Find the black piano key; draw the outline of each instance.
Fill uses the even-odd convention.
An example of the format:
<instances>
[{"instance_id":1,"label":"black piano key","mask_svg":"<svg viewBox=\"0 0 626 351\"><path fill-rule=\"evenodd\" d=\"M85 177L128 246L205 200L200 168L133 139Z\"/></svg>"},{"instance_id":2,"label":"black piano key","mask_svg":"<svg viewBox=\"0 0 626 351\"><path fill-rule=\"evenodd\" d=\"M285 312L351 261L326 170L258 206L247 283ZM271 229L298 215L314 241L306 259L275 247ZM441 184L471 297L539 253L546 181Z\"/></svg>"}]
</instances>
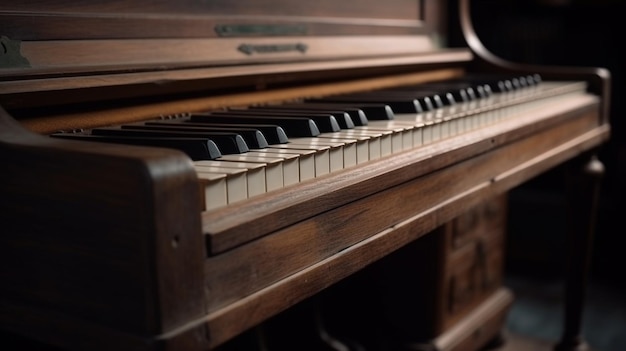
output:
<instances>
[{"instance_id":1,"label":"black piano key","mask_svg":"<svg viewBox=\"0 0 626 351\"><path fill-rule=\"evenodd\" d=\"M444 92L444 93L440 95L443 96L441 100L442 100L444 106L448 105L452 105L456 103L457 102L454 96L451 92Z\"/></svg>"},{"instance_id":2,"label":"black piano key","mask_svg":"<svg viewBox=\"0 0 626 351\"><path fill-rule=\"evenodd\" d=\"M396 91L394 90L404 91L411 93L417 98L429 98L430 102L434 108L438 108L456 103L457 102L468 100L467 96L460 96L458 93L453 95L453 89L451 89L443 83L419 83L421 84L391 88L386 90ZM464 92L462 93L465 95L468 93Z\"/></svg>"},{"instance_id":3,"label":"black piano key","mask_svg":"<svg viewBox=\"0 0 626 351\"><path fill-rule=\"evenodd\" d=\"M91 135L125 136L148 137L152 136L165 138L170 137L176 137L180 138L189 137L199 137L197 133L174 132L154 130L123 129L118 127L109 127L105 128L95 128L91 130ZM202 137L213 141L218 147L223 154L240 154L250 151L242 136L234 133L222 133L214 132L212 133L203 133Z\"/></svg>"},{"instance_id":4,"label":"black piano key","mask_svg":"<svg viewBox=\"0 0 626 351\"><path fill-rule=\"evenodd\" d=\"M435 108L439 108L443 106L443 104L440 98L436 95L429 95L419 98L419 99L422 103L423 109L426 111L434 110ZM438 103L437 104L435 97L437 96Z\"/></svg>"},{"instance_id":5,"label":"black piano key","mask_svg":"<svg viewBox=\"0 0 626 351\"><path fill-rule=\"evenodd\" d=\"M276 117L260 116L242 115L215 113L204 113L200 114L192 114L189 121L196 122L227 123L248 124L275 124L283 128L289 138L294 137L314 137L319 135L320 131L315 121L309 118L292 118Z\"/></svg>"},{"instance_id":6,"label":"black piano key","mask_svg":"<svg viewBox=\"0 0 626 351\"><path fill-rule=\"evenodd\" d=\"M491 85L485 84L483 85L477 85L475 88L476 93L479 98L485 98L491 95L492 94L492 90L490 86Z\"/></svg>"},{"instance_id":7,"label":"black piano key","mask_svg":"<svg viewBox=\"0 0 626 351\"><path fill-rule=\"evenodd\" d=\"M520 78L523 76L527 86L536 85L541 81L541 76L537 74L523 75L512 75L490 74L492 75L484 74L475 74L469 75L462 79L470 84L488 86L491 91L496 92L505 92L517 90L524 87L520 82Z\"/></svg>"},{"instance_id":8,"label":"black piano key","mask_svg":"<svg viewBox=\"0 0 626 351\"><path fill-rule=\"evenodd\" d=\"M534 85L539 84L542 80L542 79L541 75L537 74L530 74L532 75L527 75L525 76L528 84L530 85Z\"/></svg>"},{"instance_id":9,"label":"black piano key","mask_svg":"<svg viewBox=\"0 0 626 351\"><path fill-rule=\"evenodd\" d=\"M434 109L441 108L445 106L450 105L456 103L453 97L450 93L444 92L444 93L426 90L424 91L419 90L415 93L421 94L425 97L430 98Z\"/></svg>"},{"instance_id":10,"label":"black piano key","mask_svg":"<svg viewBox=\"0 0 626 351\"><path fill-rule=\"evenodd\" d=\"M394 99L404 99L416 101L420 105L416 112L420 112L433 110L435 107L431 96L427 94L424 94L416 92L396 90L384 90L380 92L375 93L381 95L383 99L393 98Z\"/></svg>"},{"instance_id":11,"label":"black piano key","mask_svg":"<svg viewBox=\"0 0 626 351\"><path fill-rule=\"evenodd\" d=\"M532 82L530 84L528 81L526 76L520 76L519 79L520 84L522 87L526 87L530 86Z\"/></svg>"},{"instance_id":12,"label":"black piano key","mask_svg":"<svg viewBox=\"0 0 626 351\"><path fill-rule=\"evenodd\" d=\"M457 102L457 98L449 91L437 91L433 90L429 87L415 87L411 89L406 89L409 91L417 98L421 101L424 108L424 110L430 110L440 108L454 104ZM458 101L464 101L463 99L459 98Z\"/></svg>"},{"instance_id":13,"label":"black piano key","mask_svg":"<svg viewBox=\"0 0 626 351\"><path fill-rule=\"evenodd\" d=\"M307 100L308 101L335 102L358 104L363 103L375 103L388 105L394 113L417 113L424 112L419 100L413 98L401 96L395 96L391 94L385 94L377 92L369 92L367 93L361 93L346 95L339 95L324 97L323 98Z\"/></svg>"},{"instance_id":14,"label":"black piano key","mask_svg":"<svg viewBox=\"0 0 626 351\"><path fill-rule=\"evenodd\" d=\"M284 144L288 142L288 138L283 128L277 125L265 124L238 124L216 123L193 122L189 119L178 119L174 120L150 121L143 123L146 125L178 126L188 128L219 128L242 129L252 128L261 132L269 145L276 144Z\"/></svg>"},{"instance_id":15,"label":"black piano key","mask_svg":"<svg viewBox=\"0 0 626 351\"><path fill-rule=\"evenodd\" d=\"M421 102L423 110L431 110L442 107L454 103L454 99L450 100L450 97L441 98L442 93L419 85L412 86L406 86L387 89L382 91L389 92L394 92L399 93L406 94L407 97L411 97L419 100Z\"/></svg>"},{"instance_id":16,"label":"black piano key","mask_svg":"<svg viewBox=\"0 0 626 351\"><path fill-rule=\"evenodd\" d=\"M456 80L451 81L451 83L457 82L461 84L465 84L471 87L476 92L477 97L481 97L480 94L485 91L498 92L505 92L513 90L513 85L510 80L511 76L484 74L469 74Z\"/></svg>"},{"instance_id":17,"label":"black piano key","mask_svg":"<svg viewBox=\"0 0 626 351\"><path fill-rule=\"evenodd\" d=\"M456 81L436 82L431 82L422 84L422 88L427 89L431 89L446 97L448 101L463 102L471 101L483 96L477 93L474 86L467 82L455 80ZM485 94L489 91L481 87L481 91Z\"/></svg>"},{"instance_id":18,"label":"black piano key","mask_svg":"<svg viewBox=\"0 0 626 351\"><path fill-rule=\"evenodd\" d=\"M315 110L330 111L339 109L349 115L352 121L355 126L363 126L367 125L368 121L366 115L364 111L358 108L350 107L343 107L331 104L317 103L289 103L275 106L278 107L288 109L299 109L310 110L317 111Z\"/></svg>"},{"instance_id":19,"label":"black piano key","mask_svg":"<svg viewBox=\"0 0 626 351\"><path fill-rule=\"evenodd\" d=\"M513 77L511 80L512 85L514 90L520 89L522 86L518 77Z\"/></svg>"},{"instance_id":20,"label":"black piano key","mask_svg":"<svg viewBox=\"0 0 626 351\"><path fill-rule=\"evenodd\" d=\"M205 127L194 127L175 125L156 125L147 123L145 124L141 124L121 125L122 129L155 130L167 132L170 131L172 136L180 136L178 132L187 133L194 133L190 136L204 137L211 138L213 132L222 133L234 133L242 136L249 148L256 149L262 149L268 147L268 143L262 132L256 129L234 128L227 128L217 127L213 128Z\"/></svg>"},{"instance_id":21,"label":"black piano key","mask_svg":"<svg viewBox=\"0 0 626 351\"><path fill-rule=\"evenodd\" d=\"M386 104L382 103L374 103L352 102L339 102L325 101L312 99L310 100L305 100L303 104L321 105L328 106L333 106L336 108L346 109L349 108L356 108L364 112L365 115L368 120L394 120L394 112L390 106Z\"/></svg>"},{"instance_id":22,"label":"black piano key","mask_svg":"<svg viewBox=\"0 0 626 351\"><path fill-rule=\"evenodd\" d=\"M237 109L224 112L218 112L215 114L230 114L251 116L268 117L295 118L309 118L313 120L321 133L332 132L337 132L341 130L341 128L337 120L333 115L327 114L305 113L292 113L276 111L269 111L253 109Z\"/></svg>"},{"instance_id":23,"label":"black piano key","mask_svg":"<svg viewBox=\"0 0 626 351\"><path fill-rule=\"evenodd\" d=\"M104 136L87 134L69 133L55 133L50 136L52 137L79 140L84 140L94 142L99 142L143 146L151 146L167 148L179 150L186 153L192 160L213 160L223 156L218 147L212 140L204 138L173 138L151 137L112 136Z\"/></svg>"},{"instance_id":24,"label":"black piano key","mask_svg":"<svg viewBox=\"0 0 626 351\"><path fill-rule=\"evenodd\" d=\"M249 108L249 110L270 112L272 114L278 113L285 114L297 114L298 116L302 115L306 116L312 114L318 114L323 116L330 115L334 117L341 129L353 129L355 126L349 114L345 111L329 110L315 109L317 110L299 108L289 107L281 105L271 106L254 106ZM233 109L233 111L237 111L240 109Z\"/></svg>"}]
</instances>

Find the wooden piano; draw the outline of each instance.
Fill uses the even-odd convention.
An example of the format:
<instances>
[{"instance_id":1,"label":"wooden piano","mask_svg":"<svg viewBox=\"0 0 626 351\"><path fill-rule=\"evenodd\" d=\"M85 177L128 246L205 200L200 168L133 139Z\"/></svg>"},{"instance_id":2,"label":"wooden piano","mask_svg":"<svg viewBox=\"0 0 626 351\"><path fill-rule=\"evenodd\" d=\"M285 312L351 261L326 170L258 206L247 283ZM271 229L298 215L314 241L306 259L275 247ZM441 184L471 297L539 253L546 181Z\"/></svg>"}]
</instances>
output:
<instances>
[{"instance_id":1,"label":"wooden piano","mask_svg":"<svg viewBox=\"0 0 626 351\"><path fill-rule=\"evenodd\" d=\"M481 44L472 27L470 1L247 1L8 1L0 3L0 156L3 164L0 174L0 329L20 346L30 342L66 350L476 350L497 339L513 296L502 283L507 191L558 165L571 166L572 220L567 231L571 244L563 338L555 347L560 350L583 350L580 327L596 190L603 165L592 155L608 140L609 72L601 68L547 67L513 63L494 56Z\"/></svg>"}]
</instances>

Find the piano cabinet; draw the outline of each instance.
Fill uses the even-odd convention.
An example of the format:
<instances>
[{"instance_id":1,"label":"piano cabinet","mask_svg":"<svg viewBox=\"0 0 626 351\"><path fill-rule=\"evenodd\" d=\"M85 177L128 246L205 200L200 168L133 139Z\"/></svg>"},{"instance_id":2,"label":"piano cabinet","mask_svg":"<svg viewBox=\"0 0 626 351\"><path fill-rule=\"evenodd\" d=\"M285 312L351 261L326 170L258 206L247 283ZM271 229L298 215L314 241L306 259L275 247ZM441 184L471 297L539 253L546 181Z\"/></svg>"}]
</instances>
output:
<instances>
[{"instance_id":1,"label":"piano cabinet","mask_svg":"<svg viewBox=\"0 0 626 351\"><path fill-rule=\"evenodd\" d=\"M477 350L490 343L497 343L505 321L506 313L513 300L513 293L503 286L504 248L507 208L507 195L502 194L477 205L411 243L284 312L262 323L251 331L219 347L220 351L235 350L245 343L257 345L258 349L279 350L329 350L333 349L360 350ZM417 225L414 230L421 230Z\"/></svg>"},{"instance_id":2,"label":"piano cabinet","mask_svg":"<svg viewBox=\"0 0 626 351\"><path fill-rule=\"evenodd\" d=\"M603 165L593 156L611 136L608 120L610 73L602 68L550 67L512 63L491 55L473 31L469 1L387 1L383 12L376 1L365 1L357 14L335 1L322 1L314 14L303 4L280 1L282 14L258 13L260 7L218 6L221 2L159 2L152 12L144 12L151 0L95 2L82 1L63 11L53 2L34 3L11 1L0 6L0 41L7 55L0 55L0 227L0 331L22 338L17 347L34 341L64 350L263 350L272 339L276 349L293 346L285 335L311 340L310 346L359 349L360 343L374 350L477 350L497 337L514 296L502 283L507 191L563 163L570 166L572 204L564 334L556 350L584 350L580 327L597 192ZM475 76L541 77L540 85L483 94L428 110L396 114L397 126L411 119L410 137L363 162L220 207L208 208L195 158L173 148L80 141L49 136L55 132L80 133L99 127L183 118L193 114L307 101L316 98L387 89L464 80ZM460 48L445 46L446 23L456 23L465 41Z\"/></svg>"},{"instance_id":3,"label":"piano cabinet","mask_svg":"<svg viewBox=\"0 0 626 351\"><path fill-rule=\"evenodd\" d=\"M545 143L564 143L553 136L564 127L557 126L473 158L434 171L371 196L342 206L225 252L204 257L206 247L201 236L183 235L200 231L197 216L190 216L189 208L164 200L165 209L133 206L107 210L87 207L85 196L94 207L92 192L102 191L101 172L111 165L124 171L124 179L112 178L101 194L105 202L128 198L128 188L145 191L148 198L159 195L169 198L187 188L189 199L197 199L197 186L186 177L186 163L168 170L180 175L146 189L145 165L159 167L154 161L138 164L121 162L132 156L126 148L123 156L103 158L96 164L81 160L76 165L85 176L85 184L75 183L71 186L92 191L74 193L72 202L83 209L81 217L59 222L69 207L45 209L50 222L26 221L23 212L29 212L34 198L44 204L69 194L66 185L56 183L66 173L69 163L45 162L51 183L60 189L29 179L38 176L4 178L29 182L30 189L8 186L4 191L3 211L17 215L3 219L4 227L16 235L3 237L3 265L4 293L7 300L34 300L49 307L4 303L3 328L70 349L118 347L144 349L159 345L168 349L215 349L265 325L265 321L292 309L299 302L328 295L333 291L350 292L347 283L378 269L375 279L367 278L366 286L343 300L342 306L372 292L372 281L401 285L365 300L365 313L403 313L434 306L436 311L415 314L431 316L417 321L405 315L392 321L409 320L392 340L406 340L407 334L428 339L442 350L455 350L459 342L470 343L469 351L497 336L512 298L508 290L500 288L502 231L504 202L487 199L503 197L501 189L517 184L524 173L536 174L547 165L561 160L562 155L532 156L522 169L494 177L500 163L505 170L520 161L511 157L521 150L524 156L535 147L545 148ZM408 213L419 213L389 228L378 230L378 216L389 217L388 206L404 198ZM189 215L188 225L195 223L197 231L172 229L157 237L154 224L169 216L179 219ZM158 288L171 297L161 301L162 318L154 318L149 305L138 305L148 291ZM143 337L111 328L160 328L154 322L176 326L157 337ZM571 272L570 285L584 284L582 255L585 246L580 244L572 248L573 263L581 266ZM578 292L568 300L574 307L567 320L574 320L584 295ZM577 147L556 147L567 156L590 140L586 137L573 141ZM438 189L423 209L412 198L428 195L428 189ZM19 160L4 153L11 166L8 171L23 174ZM177 317L205 311L189 323L176 322ZM166 252L155 262L150 252L143 253L146 246ZM589 237L579 229L591 228L587 222L574 226L584 243ZM583 114L565 125L567 130L592 116ZM578 210L580 220L593 203L589 197ZM85 317L77 319L53 311L60 308ZM407 261L425 276L411 274L405 265ZM413 292L426 298L403 299L401 294ZM425 345L421 342L402 345L416 350ZM572 160L575 166L587 157L587 152ZM449 179L461 179L463 174L465 181L454 187ZM598 165L594 160L589 170L598 174ZM30 147L12 147L23 155ZM583 186L574 184L579 201ZM140 150L149 161L152 149ZM184 206L199 208L199 203L191 201ZM120 153L118 148L96 150ZM63 229L49 230L48 222ZM47 151L64 155L64 149ZM95 151L83 149L79 152L90 154ZM168 269L155 270L160 265L166 265ZM586 193L594 194L592 184ZM158 153L158 159L170 155ZM134 173L137 180L127 178Z\"/></svg>"}]
</instances>

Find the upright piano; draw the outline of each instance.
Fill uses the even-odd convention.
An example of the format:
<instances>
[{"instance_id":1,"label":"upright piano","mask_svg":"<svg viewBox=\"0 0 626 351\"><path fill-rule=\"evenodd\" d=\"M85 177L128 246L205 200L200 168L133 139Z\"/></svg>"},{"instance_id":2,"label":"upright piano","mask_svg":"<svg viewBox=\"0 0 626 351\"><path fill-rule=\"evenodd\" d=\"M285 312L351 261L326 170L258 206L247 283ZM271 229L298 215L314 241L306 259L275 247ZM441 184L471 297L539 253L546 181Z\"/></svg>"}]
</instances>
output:
<instances>
[{"instance_id":1,"label":"upright piano","mask_svg":"<svg viewBox=\"0 0 626 351\"><path fill-rule=\"evenodd\" d=\"M597 189L603 165L594 155L608 139L609 72L601 68L539 66L506 61L487 50L473 30L470 0L246 1L7 1L0 3L0 195L0 331L20 349L30 344L62 350L473 350L498 342L514 294L502 284L508 191L557 166L568 166L572 218L563 228L569 239L563 338L554 345L559 350L583 350L580 325Z\"/></svg>"}]
</instances>

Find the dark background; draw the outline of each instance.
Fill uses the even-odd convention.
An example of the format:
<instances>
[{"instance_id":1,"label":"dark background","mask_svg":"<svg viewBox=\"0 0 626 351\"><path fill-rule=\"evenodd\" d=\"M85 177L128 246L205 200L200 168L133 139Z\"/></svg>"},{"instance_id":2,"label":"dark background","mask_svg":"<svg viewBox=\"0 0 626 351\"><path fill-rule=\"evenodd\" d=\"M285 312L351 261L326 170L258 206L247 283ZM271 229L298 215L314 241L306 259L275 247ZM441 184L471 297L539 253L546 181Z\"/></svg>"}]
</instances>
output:
<instances>
[{"instance_id":1,"label":"dark background","mask_svg":"<svg viewBox=\"0 0 626 351\"><path fill-rule=\"evenodd\" d=\"M612 138L600 151L599 157L606 167L606 173L603 181L592 265L592 282L604 283L626 289L626 251L624 247L626 231L621 220L626 214L623 210L626 188L624 184L626 177L626 151L623 115L624 111L624 61L623 44L626 40L621 34L626 24L626 1L536 0L514 1L474 0L471 5L476 32L488 49L498 56L513 61L550 65L603 67L609 69L612 77L611 112ZM560 173L564 170L558 169L513 191L511 195L511 220L508 271L541 275L557 274L562 269L561 238L556 234L563 218L563 191Z\"/></svg>"},{"instance_id":2,"label":"dark background","mask_svg":"<svg viewBox=\"0 0 626 351\"><path fill-rule=\"evenodd\" d=\"M604 163L606 171L602 184L589 284L583 321L583 336L596 351L621 351L626 349L626 241L624 201L626 197L626 133L623 119L625 99L624 94L624 39L622 33L626 23L626 1L538 0L472 0L473 19L476 31L485 46L495 55L511 61L546 65L603 67L610 70L612 78L610 117L612 128L612 139L598 152L599 159ZM564 251L565 189L563 185L564 167L559 167L510 192L506 271L507 284L517 297L506 322L510 331L537 339L558 340L562 331Z\"/></svg>"}]
</instances>

